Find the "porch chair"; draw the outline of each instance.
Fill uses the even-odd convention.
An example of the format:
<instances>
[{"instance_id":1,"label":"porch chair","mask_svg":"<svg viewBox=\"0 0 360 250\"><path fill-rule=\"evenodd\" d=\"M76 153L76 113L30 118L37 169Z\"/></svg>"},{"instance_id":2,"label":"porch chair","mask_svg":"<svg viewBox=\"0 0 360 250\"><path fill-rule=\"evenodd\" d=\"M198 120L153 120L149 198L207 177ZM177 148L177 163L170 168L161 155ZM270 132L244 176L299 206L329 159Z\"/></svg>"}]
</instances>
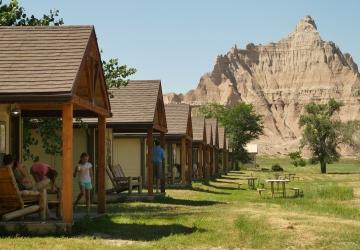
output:
<instances>
[{"instance_id":1,"label":"porch chair","mask_svg":"<svg viewBox=\"0 0 360 250\"><path fill-rule=\"evenodd\" d=\"M128 190L128 193L131 194L134 187L138 189L138 193L142 193L142 180L141 176L135 177L127 177L124 172L120 164L116 164L118 165L109 165L106 169L106 171L112 183L114 188L108 191L109 192L114 192L119 193Z\"/></svg>"},{"instance_id":2,"label":"porch chair","mask_svg":"<svg viewBox=\"0 0 360 250\"><path fill-rule=\"evenodd\" d=\"M47 197L46 188L39 191L20 191L17 184L11 168L10 166L4 166L0 168L0 216L2 216L2 220L6 221L10 220L27 215L38 212L42 220L46 220L47 208Z\"/></svg>"}]
</instances>

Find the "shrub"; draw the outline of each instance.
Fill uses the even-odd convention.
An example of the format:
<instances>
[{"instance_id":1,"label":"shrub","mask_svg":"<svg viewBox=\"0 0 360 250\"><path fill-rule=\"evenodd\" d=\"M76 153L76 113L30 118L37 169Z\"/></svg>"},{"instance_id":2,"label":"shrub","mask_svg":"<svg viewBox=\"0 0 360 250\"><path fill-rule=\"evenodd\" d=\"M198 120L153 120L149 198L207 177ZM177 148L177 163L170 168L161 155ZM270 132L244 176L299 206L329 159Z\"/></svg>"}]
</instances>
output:
<instances>
[{"instance_id":1,"label":"shrub","mask_svg":"<svg viewBox=\"0 0 360 250\"><path fill-rule=\"evenodd\" d=\"M282 172L283 170L283 169L279 164L275 164L271 167L272 171L277 172Z\"/></svg>"},{"instance_id":2,"label":"shrub","mask_svg":"<svg viewBox=\"0 0 360 250\"><path fill-rule=\"evenodd\" d=\"M306 166L306 161L302 158L301 153L300 151L294 151L296 152L292 152L287 155L290 157L290 163L296 167L301 166Z\"/></svg>"},{"instance_id":3,"label":"shrub","mask_svg":"<svg viewBox=\"0 0 360 250\"><path fill-rule=\"evenodd\" d=\"M299 161L299 166L303 167L307 165L307 164L306 160L302 159L300 160Z\"/></svg>"}]
</instances>

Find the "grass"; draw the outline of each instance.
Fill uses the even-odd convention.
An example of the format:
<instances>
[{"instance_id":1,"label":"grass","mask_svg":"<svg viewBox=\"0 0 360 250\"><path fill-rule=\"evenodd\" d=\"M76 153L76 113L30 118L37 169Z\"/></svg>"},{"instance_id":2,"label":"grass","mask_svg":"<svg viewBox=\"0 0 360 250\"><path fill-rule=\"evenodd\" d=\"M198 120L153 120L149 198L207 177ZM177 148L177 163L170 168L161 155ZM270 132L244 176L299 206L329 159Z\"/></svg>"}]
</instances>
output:
<instances>
[{"instance_id":1,"label":"grass","mask_svg":"<svg viewBox=\"0 0 360 250\"><path fill-rule=\"evenodd\" d=\"M265 183L265 192L261 198L256 191L247 190L247 182L241 178L251 175L258 177L258 186L273 176L273 172L264 172L244 169L240 172L233 172L213 180L194 182L192 189L176 190L167 190L168 196L152 202L144 202L109 204L107 215L96 219L84 218L74 226L73 235L64 237L0 237L0 249L38 249L41 245L41 249L198 249L207 249L211 248L228 249L240 248L263 249L360 249L360 163L354 160L347 160L328 166L328 171L334 174L319 174L319 166L292 167L286 159L269 159L264 158L259 160L260 168L270 168L274 163L278 163L288 172L296 173L302 179L289 183L288 187L299 187L304 190L304 198L271 198L269 187ZM238 182L243 183L242 189L238 189Z\"/></svg>"}]
</instances>

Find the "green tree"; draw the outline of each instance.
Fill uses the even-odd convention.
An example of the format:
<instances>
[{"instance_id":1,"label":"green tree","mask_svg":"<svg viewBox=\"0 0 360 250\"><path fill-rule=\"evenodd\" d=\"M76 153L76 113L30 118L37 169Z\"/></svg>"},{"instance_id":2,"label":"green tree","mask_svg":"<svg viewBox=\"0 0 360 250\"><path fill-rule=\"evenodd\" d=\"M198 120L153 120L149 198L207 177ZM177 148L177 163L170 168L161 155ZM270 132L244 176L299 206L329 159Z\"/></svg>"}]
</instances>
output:
<instances>
[{"instance_id":1,"label":"green tree","mask_svg":"<svg viewBox=\"0 0 360 250\"><path fill-rule=\"evenodd\" d=\"M217 118L221 125L225 127L226 132L230 139L230 146L232 147L235 159L244 162L248 162L250 159L248 154L245 148L246 144L253 140L258 138L262 134L263 130L263 126L262 117L255 112L254 108L251 104L239 103L233 106L225 106L215 103L211 103L206 105L199 108L199 112L207 118Z\"/></svg>"},{"instance_id":2,"label":"green tree","mask_svg":"<svg viewBox=\"0 0 360 250\"><path fill-rule=\"evenodd\" d=\"M127 65L119 65L119 61L118 58L113 58L106 61L102 61L103 65L105 78L108 89L114 87L118 88L121 86L125 86L127 85L129 81L128 77L131 75L135 74L137 70L134 68L128 68Z\"/></svg>"},{"instance_id":3,"label":"green tree","mask_svg":"<svg viewBox=\"0 0 360 250\"><path fill-rule=\"evenodd\" d=\"M58 19L59 11L57 10L50 10L49 14L44 14L41 18L37 18L33 15L28 16L25 12L24 8L20 6L17 0L12 0L7 4L3 4L3 0L0 0L0 26L39 26L37 25L46 26L53 25L57 26L63 24L63 18Z\"/></svg>"},{"instance_id":4,"label":"green tree","mask_svg":"<svg viewBox=\"0 0 360 250\"><path fill-rule=\"evenodd\" d=\"M229 108L223 105L213 102L214 103L209 103L205 105L203 105L198 108L198 112L203 116L206 118L215 118L221 123L223 123L224 117Z\"/></svg>"},{"instance_id":5,"label":"green tree","mask_svg":"<svg viewBox=\"0 0 360 250\"><path fill-rule=\"evenodd\" d=\"M308 103L305 107L305 113L300 116L299 125L305 129L303 129L301 145L302 147L307 146L310 150L312 154L311 162L320 162L321 169L321 173L326 173L326 165L339 159L340 155L337 149L340 143L344 142L342 132L341 134L342 122L333 116L339 111L343 104L332 99L331 99L325 104Z\"/></svg>"},{"instance_id":6,"label":"green tree","mask_svg":"<svg viewBox=\"0 0 360 250\"><path fill-rule=\"evenodd\" d=\"M306 166L306 161L302 158L301 153L300 151L294 151L296 152L292 152L287 155L290 157L290 163L296 167L301 166Z\"/></svg>"},{"instance_id":7,"label":"green tree","mask_svg":"<svg viewBox=\"0 0 360 250\"><path fill-rule=\"evenodd\" d=\"M249 156L245 148L246 144L253 140L258 138L263 132L263 123L261 115L257 114L252 104L240 103L228 108L222 120L223 125L224 125L228 135L230 136L230 141L232 149L233 149L235 158L239 160L244 163L249 161Z\"/></svg>"}]
</instances>

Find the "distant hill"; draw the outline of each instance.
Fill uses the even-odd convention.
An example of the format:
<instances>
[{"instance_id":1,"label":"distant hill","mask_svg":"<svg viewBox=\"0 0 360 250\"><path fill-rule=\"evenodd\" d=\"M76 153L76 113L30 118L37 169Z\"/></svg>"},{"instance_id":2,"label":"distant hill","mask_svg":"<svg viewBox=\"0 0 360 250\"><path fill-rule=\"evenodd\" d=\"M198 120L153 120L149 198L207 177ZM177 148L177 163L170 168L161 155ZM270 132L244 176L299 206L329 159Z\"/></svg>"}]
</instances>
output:
<instances>
[{"instance_id":1,"label":"distant hill","mask_svg":"<svg viewBox=\"0 0 360 250\"><path fill-rule=\"evenodd\" d=\"M315 22L310 16L305 16L297 25L294 31L285 38L275 43L260 45L248 44L245 49L240 49L235 46L225 55L218 56L212 72L203 75L196 89L192 90L185 94L178 95L173 93L166 94L164 100L169 103L174 102L183 102L196 105L213 102L229 105L242 101L253 104L258 112L264 117L265 133L258 141L260 154L285 154L298 148L301 132L298 126L298 120L305 104L311 101L324 102L331 98L343 101L345 105L340 114L341 120L360 119L360 78L358 68L350 54L344 54L332 41L323 41L317 29ZM342 153L351 154L351 149L343 148Z\"/></svg>"}]
</instances>

